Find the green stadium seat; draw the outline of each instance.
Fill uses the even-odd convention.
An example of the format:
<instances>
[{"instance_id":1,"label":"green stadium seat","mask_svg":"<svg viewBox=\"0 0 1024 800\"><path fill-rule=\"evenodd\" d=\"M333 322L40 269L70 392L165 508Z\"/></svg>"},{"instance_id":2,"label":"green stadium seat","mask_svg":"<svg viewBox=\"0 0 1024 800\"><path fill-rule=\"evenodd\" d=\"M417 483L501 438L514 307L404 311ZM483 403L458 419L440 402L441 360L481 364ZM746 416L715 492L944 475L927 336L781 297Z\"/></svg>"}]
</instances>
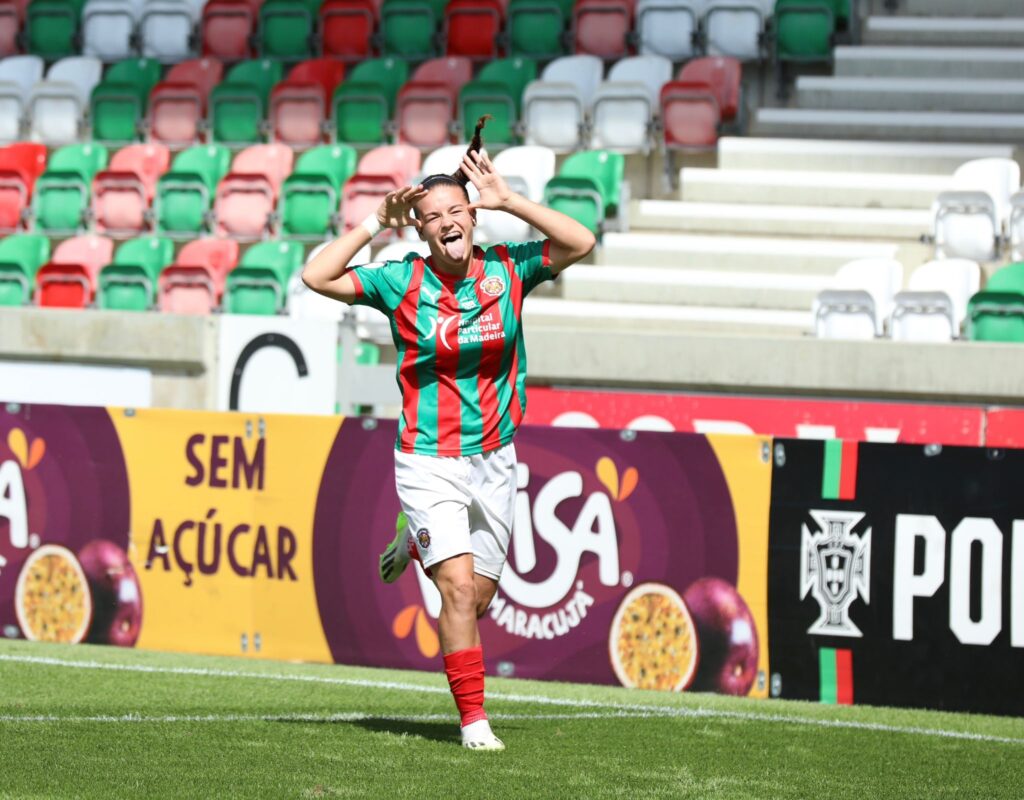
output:
<instances>
[{"instance_id":1,"label":"green stadium seat","mask_svg":"<svg viewBox=\"0 0 1024 800\"><path fill-rule=\"evenodd\" d=\"M985 291L994 291L1024 293L1024 261L1007 265L994 272L985 284Z\"/></svg>"},{"instance_id":2,"label":"green stadium seat","mask_svg":"<svg viewBox=\"0 0 1024 800\"><path fill-rule=\"evenodd\" d=\"M50 260L50 242L46 236L34 234L16 234L0 240L0 306L19 306L30 302L36 274L40 267Z\"/></svg>"},{"instance_id":3,"label":"green stadium seat","mask_svg":"<svg viewBox=\"0 0 1024 800\"><path fill-rule=\"evenodd\" d=\"M974 295L968 303L967 322L967 339L977 341L1024 343L1024 295L1018 291L995 291L987 289Z\"/></svg>"},{"instance_id":4,"label":"green stadium seat","mask_svg":"<svg viewBox=\"0 0 1024 800\"><path fill-rule=\"evenodd\" d=\"M381 50L383 54L414 60L422 60L435 56L438 51L437 29L446 5L445 0L386 0L381 8L380 29Z\"/></svg>"},{"instance_id":5,"label":"green stadium seat","mask_svg":"<svg viewBox=\"0 0 1024 800\"><path fill-rule=\"evenodd\" d=\"M597 235L603 231L605 218L619 214L621 201L621 188L624 176L625 160L623 154L600 150L578 152L567 159L556 177L549 181L545 189L545 202L550 206L576 219Z\"/></svg>"},{"instance_id":6,"label":"green stadium seat","mask_svg":"<svg viewBox=\"0 0 1024 800\"><path fill-rule=\"evenodd\" d=\"M342 186L356 170L357 160L356 150L348 145L326 145L309 150L299 158L294 172L283 183L278 208L281 236L302 240L321 240L337 228Z\"/></svg>"},{"instance_id":7,"label":"green stadium seat","mask_svg":"<svg viewBox=\"0 0 1024 800\"><path fill-rule=\"evenodd\" d=\"M507 51L510 56L521 56L539 59L551 59L567 53L565 32L567 20L571 19L574 3L570 0L511 0L507 12L506 34L508 41Z\"/></svg>"},{"instance_id":8,"label":"green stadium seat","mask_svg":"<svg viewBox=\"0 0 1024 800\"><path fill-rule=\"evenodd\" d=\"M36 182L33 196L32 215L35 229L51 234L72 234L84 229L91 198L91 187L95 174L105 168L108 162L107 148L99 144L89 143L68 145L57 150L51 157L47 165L47 169Z\"/></svg>"},{"instance_id":9,"label":"green stadium seat","mask_svg":"<svg viewBox=\"0 0 1024 800\"><path fill-rule=\"evenodd\" d=\"M536 79L537 73L536 63L530 59L511 58L494 61L483 67L476 79L466 84L459 92L460 118L465 139L475 127L477 119L484 114L491 114L493 118L487 125L486 137L488 144L512 144L519 141L516 126L521 112L521 99L527 84Z\"/></svg>"},{"instance_id":10,"label":"green stadium seat","mask_svg":"<svg viewBox=\"0 0 1024 800\"><path fill-rule=\"evenodd\" d=\"M397 95L401 87L409 79L409 66L404 60L392 58L380 58L362 62L351 71L347 80L338 87L333 96L333 128L335 141L355 144L374 145L390 141L390 128L395 109Z\"/></svg>"},{"instance_id":11,"label":"green stadium seat","mask_svg":"<svg viewBox=\"0 0 1024 800\"><path fill-rule=\"evenodd\" d=\"M293 241L263 242L253 245L244 255L239 265L228 274L223 299L223 310L228 313L268 315L279 313L284 307L289 279L294 272L302 267L304 260L304 248L300 243Z\"/></svg>"},{"instance_id":12,"label":"green stadium seat","mask_svg":"<svg viewBox=\"0 0 1024 800\"><path fill-rule=\"evenodd\" d=\"M90 110L93 140L112 143L121 143L139 140L142 132L142 122L145 117L149 93L160 80L161 70L160 63L153 59L130 59L116 63L110 67L101 83L94 88L91 95Z\"/></svg>"},{"instance_id":13,"label":"green stadium seat","mask_svg":"<svg viewBox=\"0 0 1024 800\"><path fill-rule=\"evenodd\" d=\"M159 276L162 270L174 261L174 244L169 238L143 237L124 242L118 249L112 263L100 270L97 303L101 309L144 311L152 307L155 302Z\"/></svg>"},{"instance_id":14,"label":"green stadium seat","mask_svg":"<svg viewBox=\"0 0 1024 800\"><path fill-rule=\"evenodd\" d=\"M283 77L283 67L280 62L267 59L245 61L235 65L228 73L224 81L213 89L209 101L210 128L214 141L240 145L262 142L267 128L264 120L272 87Z\"/></svg>"},{"instance_id":15,"label":"green stadium seat","mask_svg":"<svg viewBox=\"0 0 1024 800\"><path fill-rule=\"evenodd\" d=\"M288 61L296 61L311 58L316 48L313 34L318 16L321 0L268 0L260 8L260 20L257 41L259 54L263 57Z\"/></svg>"},{"instance_id":16,"label":"green stadium seat","mask_svg":"<svg viewBox=\"0 0 1024 800\"><path fill-rule=\"evenodd\" d=\"M171 170L160 178L154 202L154 214L157 231L173 237L193 238L204 230L209 221L209 213L218 183L229 170L231 159L231 152L223 145L206 145L189 148L177 155L172 164Z\"/></svg>"},{"instance_id":17,"label":"green stadium seat","mask_svg":"<svg viewBox=\"0 0 1024 800\"><path fill-rule=\"evenodd\" d=\"M27 7L24 29L25 51L30 54L37 55L49 61L79 53L77 40L84 0L33 0Z\"/></svg>"},{"instance_id":18,"label":"green stadium seat","mask_svg":"<svg viewBox=\"0 0 1024 800\"><path fill-rule=\"evenodd\" d=\"M775 37L775 53L777 62L812 62L827 61L831 59L836 23L836 6L842 0L777 0L775 7L774 27Z\"/></svg>"}]
</instances>

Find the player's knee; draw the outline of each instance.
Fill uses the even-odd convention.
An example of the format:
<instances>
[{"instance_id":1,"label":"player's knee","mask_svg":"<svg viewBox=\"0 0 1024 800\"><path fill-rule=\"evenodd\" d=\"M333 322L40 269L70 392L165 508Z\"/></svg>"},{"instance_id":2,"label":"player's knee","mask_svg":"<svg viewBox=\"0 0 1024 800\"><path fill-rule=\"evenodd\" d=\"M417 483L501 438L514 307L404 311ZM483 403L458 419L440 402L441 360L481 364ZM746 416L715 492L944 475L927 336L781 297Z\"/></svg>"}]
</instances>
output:
<instances>
[{"instance_id":1,"label":"player's knee","mask_svg":"<svg viewBox=\"0 0 1024 800\"><path fill-rule=\"evenodd\" d=\"M448 582L444 587L442 594L443 601L449 605L455 613L474 614L478 604L476 586L471 576L469 579L458 579Z\"/></svg>"}]
</instances>

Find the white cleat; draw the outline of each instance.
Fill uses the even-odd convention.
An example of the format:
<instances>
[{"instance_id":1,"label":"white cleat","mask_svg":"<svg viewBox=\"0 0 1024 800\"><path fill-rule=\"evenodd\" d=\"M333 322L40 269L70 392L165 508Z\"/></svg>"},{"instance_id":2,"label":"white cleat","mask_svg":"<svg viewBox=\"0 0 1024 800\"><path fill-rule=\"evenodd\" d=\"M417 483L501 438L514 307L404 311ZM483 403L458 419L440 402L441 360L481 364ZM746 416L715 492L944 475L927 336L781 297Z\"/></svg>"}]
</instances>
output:
<instances>
[{"instance_id":1,"label":"white cleat","mask_svg":"<svg viewBox=\"0 0 1024 800\"><path fill-rule=\"evenodd\" d=\"M490 727L488 719L479 720L461 728L462 746L474 750L501 751L505 749L504 743L496 737Z\"/></svg>"}]
</instances>

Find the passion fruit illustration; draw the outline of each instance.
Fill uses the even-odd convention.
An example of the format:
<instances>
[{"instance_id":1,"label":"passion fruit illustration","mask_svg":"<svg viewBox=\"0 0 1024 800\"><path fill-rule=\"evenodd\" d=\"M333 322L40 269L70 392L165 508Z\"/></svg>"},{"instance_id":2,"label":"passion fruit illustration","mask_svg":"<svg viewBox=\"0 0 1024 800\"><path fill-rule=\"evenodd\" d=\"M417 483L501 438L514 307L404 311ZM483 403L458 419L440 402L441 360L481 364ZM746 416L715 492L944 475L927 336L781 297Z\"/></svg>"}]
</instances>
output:
<instances>
[{"instance_id":1,"label":"passion fruit illustration","mask_svg":"<svg viewBox=\"0 0 1024 800\"><path fill-rule=\"evenodd\" d=\"M684 593L683 598L695 624L700 645L700 663L692 686L693 690L717 692L734 695L747 695L756 680L759 650L757 630L751 611L735 587L720 578L706 577L694 582Z\"/></svg>"},{"instance_id":2,"label":"passion fruit illustration","mask_svg":"<svg viewBox=\"0 0 1024 800\"><path fill-rule=\"evenodd\" d=\"M696 627L685 602L675 590L662 584L650 582L638 585L624 597L615 614L609 636L609 652L613 669L621 684L628 687L682 691L690 686L697 670L699 651Z\"/></svg>"},{"instance_id":3,"label":"passion fruit illustration","mask_svg":"<svg viewBox=\"0 0 1024 800\"><path fill-rule=\"evenodd\" d=\"M93 617L93 602L86 575L74 554L66 548L56 544L48 544L39 547L29 555L22 566L15 586L15 607L18 623L24 636L33 641L76 643L84 641Z\"/></svg>"},{"instance_id":4,"label":"passion fruit illustration","mask_svg":"<svg viewBox=\"0 0 1024 800\"><path fill-rule=\"evenodd\" d=\"M88 634L88 641L126 647L134 646L139 636L142 620L142 598L139 580L126 552L118 545L108 540L98 539L85 545L80 551L78 556L82 569L88 580L93 602L93 621Z\"/></svg>"}]
</instances>

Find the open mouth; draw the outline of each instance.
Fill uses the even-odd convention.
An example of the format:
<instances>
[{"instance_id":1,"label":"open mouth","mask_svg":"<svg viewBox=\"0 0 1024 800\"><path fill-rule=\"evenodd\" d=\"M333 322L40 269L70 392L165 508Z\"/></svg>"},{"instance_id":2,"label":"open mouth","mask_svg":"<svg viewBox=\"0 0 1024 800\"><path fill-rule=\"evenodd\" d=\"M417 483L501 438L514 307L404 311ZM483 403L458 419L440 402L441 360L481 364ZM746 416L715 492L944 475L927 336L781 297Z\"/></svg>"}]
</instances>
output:
<instances>
[{"instance_id":1,"label":"open mouth","mask_svg":"<svg viewBox=\"0 0 1024 800\"><path fill-rule=\"evenodd\" d=\"M452 231L441 237L441 243L447 256L454 261L461 261L465 254L465 240L462 233L458 231Z\"/></svg>"}]
</instances>

